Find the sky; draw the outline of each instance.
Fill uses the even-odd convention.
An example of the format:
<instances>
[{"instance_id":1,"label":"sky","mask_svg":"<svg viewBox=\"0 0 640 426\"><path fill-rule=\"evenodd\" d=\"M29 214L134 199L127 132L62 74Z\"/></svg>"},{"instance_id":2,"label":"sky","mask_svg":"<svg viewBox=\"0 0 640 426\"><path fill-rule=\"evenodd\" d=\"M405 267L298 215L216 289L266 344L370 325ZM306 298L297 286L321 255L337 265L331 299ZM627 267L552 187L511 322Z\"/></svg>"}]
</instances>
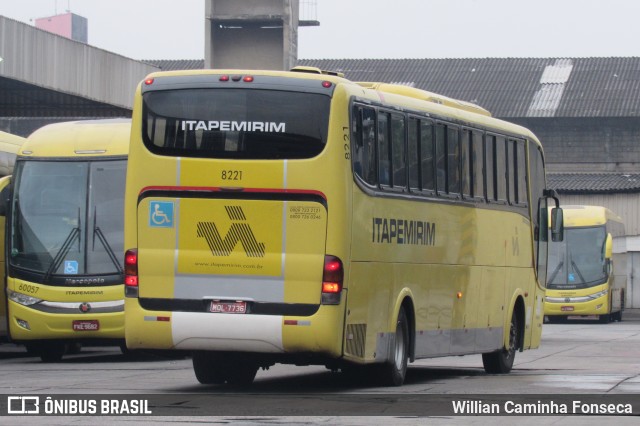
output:
<instances>
[{"instance_id":1,"label":"sky","mask_svg":"<svg viewBox=\"0 0 640 426\"><path fill-rule=\"evenodd\" d=\"M640 56L640 0L316 0L317 7L302 17L319 20L320 27L299 27L298 58L303 59L518 57L589 57ZM204 59L204 0L0 0L0 15L33 25L36 18L45 17L70 11L88 19L89 44L134 59Z\"/></svg>"}]
</instances>

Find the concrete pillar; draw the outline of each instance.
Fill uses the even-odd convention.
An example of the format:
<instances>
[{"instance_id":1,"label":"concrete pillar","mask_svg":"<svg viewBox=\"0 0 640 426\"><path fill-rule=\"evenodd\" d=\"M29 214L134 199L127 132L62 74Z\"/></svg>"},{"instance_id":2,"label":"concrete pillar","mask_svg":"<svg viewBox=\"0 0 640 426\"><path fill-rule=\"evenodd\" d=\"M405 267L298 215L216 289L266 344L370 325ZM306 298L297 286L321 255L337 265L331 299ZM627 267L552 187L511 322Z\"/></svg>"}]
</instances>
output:
<instances>
[{"instance_id":1,"label":"concrete pillar","mask_svg":"<svg viewBox=\"0 0 640 426\"><path fill-rule=\"evenodd\" d=\"M205 68L218 68L288 70L295 65L297 58L297 37L299 13L299 0L205 0Z\"/></svg>"}]
</instances>

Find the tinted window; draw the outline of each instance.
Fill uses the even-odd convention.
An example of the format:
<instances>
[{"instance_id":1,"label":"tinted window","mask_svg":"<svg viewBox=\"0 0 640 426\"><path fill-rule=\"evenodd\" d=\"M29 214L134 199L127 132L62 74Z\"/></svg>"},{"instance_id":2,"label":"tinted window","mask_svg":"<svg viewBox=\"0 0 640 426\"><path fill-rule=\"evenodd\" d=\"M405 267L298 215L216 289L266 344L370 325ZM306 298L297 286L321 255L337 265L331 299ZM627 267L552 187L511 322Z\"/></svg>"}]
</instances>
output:
<instances>
[{"instance_id":1,"label":"tinted window","mask_svg":"<svg viewBox=\"0 0 640 426\"><path fill-rule=\"evenodd\" d=\"M446 130L445 126L441 124L436 124L436 136L435 140L436 150L436 165L437 187L438 193L445 193L446 191Z\"/></svg>"},{"instance_id":2,"label":"tinted window","mask_svg":"<svg viewBox=\"0 0 640 426\"><path fill-rule=\"evenodd\" d=\"M220 158L261 159L287 159L308 158L318 155L325 147L327 136L330 98L324 95L266 90L229 89L187 89L150 92L145 94L143 100L143 139L147 148L156 153L166 155Z\"/></svg>"},{"instance_id":3,"label":"tinted window","mask_svg":"<svg viewBox=\"0 0 640 426\"><path fill-rule=\"evenodd\" d=\"M494 166L495 162L494 158L495 154L495 137L492 135L486 135L485 140L485 164L486 186L486 194L487 200L492 201L496 200L495 181L495 171Z\"/></svg>"},{"instance_id":4,"label":"tinted window","mask_svg":"<svg viewBox=\"0 0 640 426\"><path fill-rule=\"evenodd\" d=\"M408 147L407 158L409 170L409 187L416 190L420 188L419 165L420 167L419 137L419 121L414 118L410 118L408 125Z\"/></svg>"},{"instance_id":5,"label":"tinted window","mask_svg":"<svg viewBox=\"0 0 640 426\"><path fill-rule=\"evenodd\" d=\"M507 188L506 184L507 180L506 171L506 156L505 137L496 137L495 151L496 183L497 199L503 201L507 201Z\"/></svg>"},{"instance_id":6,"label":"tinted window","mask_svg":"<svg viewBox=\"0 0 640 426\"><path fill-rule=\"evenodd\" d=\"M391 185L390 176L391 167L389 135L389 123L388 114L384 113L378 113L378 156L379 164L378 171L379 181L381 185L387 186Z\"/></svg>"},{"instance_id":7,"label":"tinted window","mask_svg":"<svg viewBox=\"0 0 640 426\"><path fill-rule=\"evenodd\" d=\"M54 161L21 161L17 170L12 205L10 249L10 265L35 273L40 282L50 284L54 275L77 277L85 275L119 275L123 272L121 263L124 255L123 228L126 161Z\"/></svg>"},{"instance_id":8,"label":"tinted window","mask_svg":"<svg viewBox=\"0 0 640 426\"><path fill-rule=\"evenodd\" d=\"M393 179L393 187L403 188L406 187L407 182L405 160L405 131L404 116L392 115L392 126L391 130L392 144L392 157Z\"/></svg>"},{"instance_id":9,"label":"tinted window","mask_svg":"<svg viewBox=\"0 0 640 426\"><path fill-rule=\"evenodd\" d=\"M431 122L427 121L421 121L420 126L420 141L422 188L424 190L429 190L433 191L435 187L434 177L435 173L434 154L434 147L433 126Z\"/></svg>"},{"instance_id":10,"label":"tinted window","mask_svg":"<svg viewBox=\"0 0 640 426\"><path fill-rule=\"evenodd\" d=\"M472 179L472 192L474 197L484 198L484 177L485 173L484 166L484 150L482 133L476 132L472 132L471 163L472 171L471 175Z\"/></svg>"},{"instance_id":11,"label":"tinted window","mask_svg":"<svg viewBox=\"0 0 640 426\"><path fill-rule=\"evenodd\" d=\"M515 173L517 184L516 182L517 199L518 203L524 204L528 203L527 196L527 175L526 168L525 145L524 141L518 140L515 145L516 151L516 161Z\"/></svg>"},{"instance_id":12,"label":"tinted window","mask_svg":"<svg viewBox=\"0 0 640 426\"><path fill-rule=\"evenodd\" d=\"M449 126L447 132L447 172L448 192L451 193L458 194L461 192L460 185L460 152L458 136L460 131L457 128Z\"/></svg>"},{"instance_id":13,"label":"tinted window","mask_svg":"<svg viewBox=\"0 0 640 426\"><path fill-rule=\"evenodd\" d=\"M375 150L376 131L375 124L375 110L369 108L355 107L353 117L354 122L352 128L354 129L352 154L353 156L354 172L366 182L372 185L377 184L376 173Z\"/></svg>"}]
</instances>

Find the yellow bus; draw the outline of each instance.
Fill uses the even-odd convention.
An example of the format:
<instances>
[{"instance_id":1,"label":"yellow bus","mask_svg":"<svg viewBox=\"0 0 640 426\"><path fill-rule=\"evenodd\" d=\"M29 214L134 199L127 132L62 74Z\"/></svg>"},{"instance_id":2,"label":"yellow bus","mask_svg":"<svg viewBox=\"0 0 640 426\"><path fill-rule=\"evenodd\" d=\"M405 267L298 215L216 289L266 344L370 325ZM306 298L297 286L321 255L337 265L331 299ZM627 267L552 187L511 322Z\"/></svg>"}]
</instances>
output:
<instances>
[{"instance_id":1,"label":"yellow bus","mask_svg":"<svg viewBox=\"0 0 640 426\"><path fill-rule=\"evenodd\" d=\"M123 229L126 165L131 124L128 119L69 122L47 125L29 136L19 152L11 182L4 192L9 201L4 212L7 220L6 271L8 338L15 343L22 344L45 361L59 361L68 348L86 342L124 345Z\"/></svg>"},{"instance_id":2,"label":"yellow bus","mask_svg":"<svg viewBox=\"0 0 640 426\"><path fill-rule=\"evenodd\" d=\"M26 139L13 134L0 131L0 188L6 187L10 181L10 175L12 174L16 156L19 149ZM0 341L8 335L8 329L6 312L7 306L6 293L0 290ZM0 282L4 283L5 271L5 248L4 244L0 244ZM0 230L5 230L5 219L4 215L0 215ZM0 206L0 211L2 210L2 206ZM2 196L6 194L0 194Z\"/></svg>"},{"instance_id":3,"label":"yellow bus","mask_svg":"<svg viewBox=\"0 0 640 426\"><path fill-rule=\"evenodd\" d=\"M24 142L25 138L9 133L0 131L0 178L12 174L15 161L18 151Z\"/></svg>"},{"instance_id":4,"label":"yellow bus","mask_svg":"<svg viewBox=\"0 0 640 426\"><path fill-rule=\"evenodd\" d=\"M560 322L569 319L598 319L605 324L613 320L621 321L625 303L626 275L624 253L614 254L613 238L625 236L623 220L609 209L599 206L569 205L563 207L565 228L565 241L551 244L548 271L549 278L545 301L545 314L549 322Z\"/></svg>"},{"instance_id":5,"label":"yellow bus","mask_svg":"<svg viewBox=\"0 0 640 426\"><path fill-rule=\"evenodd\" d=\"M547 252L548 196L541 145L529 130L493 118L481 107L407 87L372 83L354 83L335 73L299 67L291 72L218 70L153 73L139 85L135 98L125 204L125 331L127 347L193 351L193 368L199 383L249 384L258 370L279 363L326 366L333 370L375 370L382 384L402 385L409 360L447 355L482 354L486 371L504 374L511 369L516 351L540 345Z\"/></svg>"}]
</instances>

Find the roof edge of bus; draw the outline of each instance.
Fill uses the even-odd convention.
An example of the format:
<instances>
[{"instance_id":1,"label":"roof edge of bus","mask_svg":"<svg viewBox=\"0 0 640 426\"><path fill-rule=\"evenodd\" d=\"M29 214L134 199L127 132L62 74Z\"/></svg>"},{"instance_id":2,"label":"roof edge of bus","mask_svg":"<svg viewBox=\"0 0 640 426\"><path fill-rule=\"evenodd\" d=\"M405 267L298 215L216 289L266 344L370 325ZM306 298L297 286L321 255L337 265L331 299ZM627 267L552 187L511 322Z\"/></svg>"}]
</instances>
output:
<instances>
[{"instance_id":1,"label":"roof edge of bus","mask_svg":"<svg viewBox=\"0 0 640 426\"><path fill-rule=\"evenodd\" d=\"M354 82L361 87L386 93L391 93L431 102L437 104L459 109L464 111L471 112L490 117L493 115L486 109L473 103L452 98L420 89L404 85L379 82Z\"/></svg>"},{"instance_id":2,"label":"roof edge of bus","mask_svg":"<svg viewBox=\"0 0 640 426\"><path fill-rule=\"evenodd\" d=\"M0 143L5 144L16 147L16 152L19 147L26 141L26 138L13 134L8 132L0 131Z\"/></svg>"},{"instance_id":3,"label":"roof edge of bus","mask_svg":"<svg viewBox=\"0 0 640 426\"><path fill-rule=\"evenodd\" d=\"M211 69L183 70L161 71L156 71L148 74L142 82L146 80L159 77L172 76L205 75L222 75L226 74L231 75L260 75L283 76L290 75L293 73L300 75L305 75L311 78L329 78L327 79L337 78L349 81L342 72L322 70L314 67L302 67L298 66L288 70L268 70L246 69L235 69L231 68Z\"/></svg>"},{"instance_id":4,"label":"roof edge of bus","mask_svg":"<svg viewBox=\"0 0 640 426\"><path fill-rule=\"evenodd\" d=\"M18 152L20 156L31 158L38 157L76 157L79 153L88 156L103 156L107 155L120 156L128 154L128 149L131 123L131 119L125 118L113 118L111 119L98 119L65 121L46 125L33 132L25 141Z\"/></svg>"}]
</instances>

